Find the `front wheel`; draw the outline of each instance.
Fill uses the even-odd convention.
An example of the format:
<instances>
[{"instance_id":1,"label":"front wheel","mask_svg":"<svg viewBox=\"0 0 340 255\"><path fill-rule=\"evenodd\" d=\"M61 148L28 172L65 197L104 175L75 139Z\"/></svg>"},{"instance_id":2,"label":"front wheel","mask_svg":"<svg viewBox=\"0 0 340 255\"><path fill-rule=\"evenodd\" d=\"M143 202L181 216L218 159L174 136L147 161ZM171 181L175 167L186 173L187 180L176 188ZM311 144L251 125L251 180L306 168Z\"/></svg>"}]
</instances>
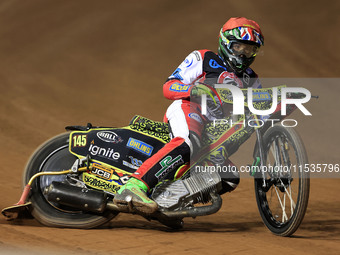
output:
<instances>
[{"instance_id":1,"label":"front wheel","mask_svg":"<svg viewBox=\"0 0 340 255\"><path fill-rule=\"evenodd\" d=\"M54 181L63 181L66 179L66 175L50 175L38 177L33 183L29 199L32 203L32 209L31 214L41 223L48 226L59 227L82 228L93 228L103 224L109 221L116 216L116 213L110 212L105 212L102 214L97 214L84 212L68 207L53 203L47 200L44 194L44 190ZM24 172L23 181L25 186L31 177L38 172L55 172L70 169L77 158L69 152L68 148L69 140L69 133L64 133L53 138L46 142L35 151L29 160Z\"/></svg>"},{"instance_id":2,"label":"front wheel","mask_svg":"<svg viewBox=\"0 0 340 255\"><path fill-rule=\"evenodd\" d=\"M310 185L310 177L309 172L304 171L303 166L308 163L307 154L301 139L293 128L287 128L280 126L274 126L266 131L263 137L264 161L264 166L262 169L265 177L264 179L262 173L255 178L255 190L257 205L263 221L270 231L279 236L290 236L298 229L304 217L308 204Z\"/></svg>"}]
</instances>

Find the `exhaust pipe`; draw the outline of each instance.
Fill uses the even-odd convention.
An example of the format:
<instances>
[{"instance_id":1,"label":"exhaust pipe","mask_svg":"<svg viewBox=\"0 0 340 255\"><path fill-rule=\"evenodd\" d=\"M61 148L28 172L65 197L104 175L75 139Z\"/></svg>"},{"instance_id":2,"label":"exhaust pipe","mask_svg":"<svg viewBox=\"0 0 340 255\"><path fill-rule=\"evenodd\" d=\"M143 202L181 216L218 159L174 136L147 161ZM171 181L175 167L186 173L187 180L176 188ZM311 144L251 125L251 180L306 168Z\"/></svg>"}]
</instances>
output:
<instances>
[{"instance_id":1,"label":"exhaust pipe","mask_svg":"<svg viewBox=\"0 0 340 255\"><path fill-rule=\"evenodd\" d=\"M101 213L105 210L107 202L107 194L101 191L93 190L75 186L60 182L54 182L45 189L44 193L49 201L79 209L83 211L87 211L97 213Z\"/></svg>"},{"instance_id":2,"label":"exhaust pipe","mask_svg":"<svg viewBox=\"0 0 340 255\"><path fill-rule=\"evenodd\" d=\"M75 186L61 182L54 182L45 189L44 193L47 197L48 201L64 205L84 211L98 213L102 213L106 210L125 212L130 212L128 208L124 209L119 207L109 200L107 194L101 191L93 190ZM217 212L221 208L222 200L219 195L211 194L212 204L208 206L204 206L175 211L159 211L155 213L156 218L175 219L181 219L185 217L194 217L208 215Z\"/></svg>"}]
</instances>

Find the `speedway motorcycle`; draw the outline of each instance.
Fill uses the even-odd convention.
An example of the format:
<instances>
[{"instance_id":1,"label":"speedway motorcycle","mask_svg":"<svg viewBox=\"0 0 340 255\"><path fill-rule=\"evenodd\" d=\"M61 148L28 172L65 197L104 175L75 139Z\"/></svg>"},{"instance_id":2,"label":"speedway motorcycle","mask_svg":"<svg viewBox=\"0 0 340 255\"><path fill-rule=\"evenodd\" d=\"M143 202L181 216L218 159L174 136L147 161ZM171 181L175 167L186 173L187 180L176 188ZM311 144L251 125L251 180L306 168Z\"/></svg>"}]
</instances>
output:
<instances>
[{"instance_id":1,"label":"speedway motorcycle","mask_svg":"<svg viewBox=\"0 0 340 255\"><path fill-rule=\"evenodd\" d=\"M248 110L247 90L243 88L245 114L237 115L226 114L225 118L219 122L208 123L205 127L202 150L190 164L178 169L174 179L163 181L154 188L150 196L158 205L158 209L153 215L142 215L149 220L156 220L171 228L178 229L183 228L183 218L202 216L215 213L221 208L222 202L221 194L225 193L224 184L228 179L220 172L208 167L219 159L223 160L231 156L252 134L256 134L253 158L248 166L249 174L254 177L255 195L259 212L266 227L273 233L280 236L290 236L297 230L303 219L308 203L310 184L309 173L293 166L302 166L308 163L307 154L301 139L294 129L268 121L270 119L281 120L285 117L279 113L281 92L283 86L276 87L278 99L276 111L267 116L256 115ZM19 202L13 206L3 209L2 214L9 220L14 219L25 210L41 223L48 226L78 228L95 228L111 220L121 212L133 212L132 206L124 211L112 202L117 191L144 161L156 153L166 143L170 141L168 124L151 120L137 115L131 121L128 126L122 128L85 126L66 126L67 132L52 138L40 146L29 159L23 175L24 190ZM253 89L253 107L257 109L269 109L272 105L274 88ZM222 103L220 108L233 105L233 100L231 90L220 88L215 91ZM293 105L287 105L287 116L297 108ZM290 97L304 97L305 95L290 94Z\"/></svg>"}]
</instances>

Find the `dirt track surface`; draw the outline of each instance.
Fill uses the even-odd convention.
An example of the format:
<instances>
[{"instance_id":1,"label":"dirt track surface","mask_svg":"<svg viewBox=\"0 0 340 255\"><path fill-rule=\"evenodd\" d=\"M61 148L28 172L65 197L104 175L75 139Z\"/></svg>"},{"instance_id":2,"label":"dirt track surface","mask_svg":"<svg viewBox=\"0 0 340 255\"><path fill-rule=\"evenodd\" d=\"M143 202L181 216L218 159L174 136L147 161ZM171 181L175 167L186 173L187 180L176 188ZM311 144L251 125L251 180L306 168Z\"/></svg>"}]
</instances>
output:
<instances>
[{"instance_id":1,"label":"dirt track surface","mask_svg":"<svg viewBox=\"0 0 340 255\"><path fill-rule=\"evenodd\" d=\"M319 2L305 1L236 1L227 5L224 1L87 1L4 0L0 2L0 86L1 90L0 111L0 152L1 158L0 209L17 202L22 191L21 182L22 171L28 158L37 146L49 138L64 131L64 126L91 123L106 126L124 126L136 113L160 121L170 102L162 98L162 82L192 50L206 48L216 51L218 30L229 17L246 16L259 22L265 35L265 45L263 55L259 56L253 66L261 77L304 77L335 78L340 77L339 69L340 55L339 47L340 1L327 1L327 5L321 7ZM264 227L257 210L251 179L244 179L235 192L225 195L222 209L216 215L185 220L185 228L179 232L173 232L155 222L149 222L137 216L121 215L100 229L89 230L57 229L44 227L33 219L11 222L0 219L0 254L242 254L284 253L289 254L340 254L340 179L312 179L309 207L303 223L293 238L281 238L273 235ZM328 85L307 83L303 86L321 98L306 105L314 116L296 115L299 121L298 130L305 142L311 163L340 163L339 135L332 132L339 130L339 85L334 80ZM239 165L250 164L253 142L249 141L231 159Z\"/></svg>"}]
</instances>

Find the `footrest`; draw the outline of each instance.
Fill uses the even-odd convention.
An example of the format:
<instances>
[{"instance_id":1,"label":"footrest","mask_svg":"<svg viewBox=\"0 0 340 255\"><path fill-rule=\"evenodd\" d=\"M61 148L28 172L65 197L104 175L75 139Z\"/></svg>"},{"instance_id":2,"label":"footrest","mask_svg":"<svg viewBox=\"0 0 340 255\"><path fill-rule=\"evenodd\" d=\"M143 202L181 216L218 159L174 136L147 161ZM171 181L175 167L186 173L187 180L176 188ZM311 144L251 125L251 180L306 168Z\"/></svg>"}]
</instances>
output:
<instances>
[{"instance_id":1,"label":"footrest","mask_svg":"<svg viewBox=\"0 0 340 255\"><path fill-rule=\"evenodd\" d=\"M31 202L27 202L27 203L19 205L14 205L3 209L1 213L5 216L6 220L13 220L18 218L20 214L25 212L28 211L31 205Z\"/></svg>"}]
</instances>

